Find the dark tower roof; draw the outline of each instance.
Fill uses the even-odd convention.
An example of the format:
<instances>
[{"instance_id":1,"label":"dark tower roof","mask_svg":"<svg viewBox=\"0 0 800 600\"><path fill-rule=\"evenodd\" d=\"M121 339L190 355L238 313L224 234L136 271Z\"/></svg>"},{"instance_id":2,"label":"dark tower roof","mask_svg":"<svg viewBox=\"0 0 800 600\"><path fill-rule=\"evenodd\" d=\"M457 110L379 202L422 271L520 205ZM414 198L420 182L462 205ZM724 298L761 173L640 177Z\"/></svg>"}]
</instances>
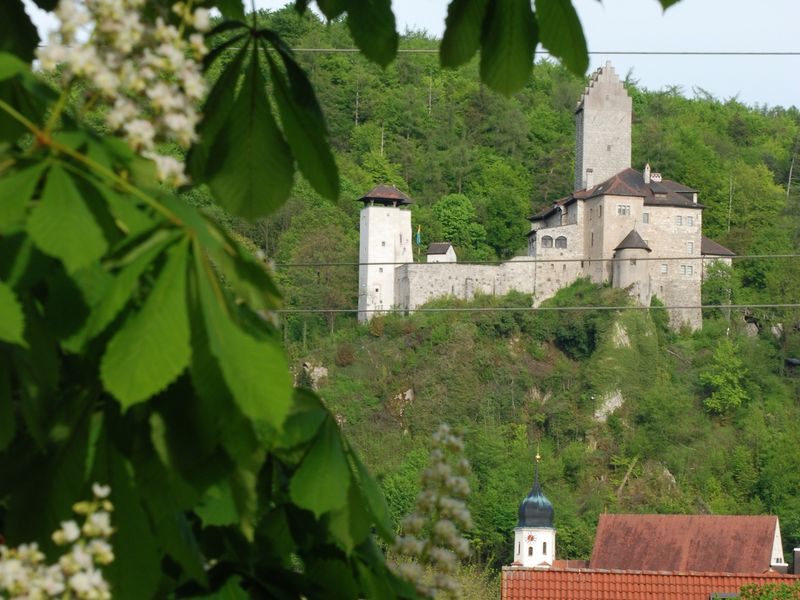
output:
<instances>
[{"instance_id":1,"label":"dark tower roof","mask_svg":"<svg viewBox=\"0 0 800 600\"><path fill-rule=\"evenodd\" d=\"M358 200L366 203L372 203L396 206L401 206L413 203L411 199L405 194L393 186L385 185L378 185Z\"/></svg>"},{"instance_id":2,"label":"dark tower roof","mask_svg":"<svg viewBox=\"0 0 800 600\"><path fill-rule=\"evenodd\" d=\"M651 250L635 229L629 232L629 233L614 250L631 249L643 249L651 253Z\"/></svg>"},{"instance_id":3,"label":"dark tower roof","mask_svg":"<svg viewBox=\"0 0 800 600\"><path fill-rule=\"evenodd\" d=\"M551 502L547 499L543 493L539 483L538 461L540 457L537 452L537 460L535 470L535 475L533 487L521 504L518 511L518 527L552 528L554 520L554 510Z\"/></svg>"}]
</instances>

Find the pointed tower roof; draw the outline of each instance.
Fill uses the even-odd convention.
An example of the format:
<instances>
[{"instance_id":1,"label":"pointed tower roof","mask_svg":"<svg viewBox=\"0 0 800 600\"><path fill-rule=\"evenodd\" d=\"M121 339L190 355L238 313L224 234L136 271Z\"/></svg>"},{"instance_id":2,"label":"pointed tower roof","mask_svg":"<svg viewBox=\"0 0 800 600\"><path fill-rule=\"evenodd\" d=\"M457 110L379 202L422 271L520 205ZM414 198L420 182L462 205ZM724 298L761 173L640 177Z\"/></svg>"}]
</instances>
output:
<instances>
[{"instance_id":1,"label":"pointed tower roof","mask_svg":"<svg viewBox=\"0 0 800 600\"><path fill-rule=\"evenodd\" d=\"M520 505L518 512L518 527L553 528L554 516L554 510L551 502L547 499L542 490L539 483L539 462L541 458L537 450L534 481L532 489Z\"/></svg>"},{"instance_id":2,"label":"pointed tower roof","mask_svg":"<svg viewBox=\"0 0 800 600\"><path fill-rule=\"evenodd\" d=\"M414 203L409 197L394 186L386 185L378 185L372 189L366 194L358 199L366 204L373 203L395 206L401 206Z\"/></svg>"},{"instance_id":3,"label":"pointed tower roof","mask_svg":"<svg viewBox=\"0 0 800 600\"><path fill-rule=\"evenodd\" d=\"M645 249L648 253L652 251L636 230L631 230L627 235L614 250L631 249Z\"/></svg>"}]
</instances>

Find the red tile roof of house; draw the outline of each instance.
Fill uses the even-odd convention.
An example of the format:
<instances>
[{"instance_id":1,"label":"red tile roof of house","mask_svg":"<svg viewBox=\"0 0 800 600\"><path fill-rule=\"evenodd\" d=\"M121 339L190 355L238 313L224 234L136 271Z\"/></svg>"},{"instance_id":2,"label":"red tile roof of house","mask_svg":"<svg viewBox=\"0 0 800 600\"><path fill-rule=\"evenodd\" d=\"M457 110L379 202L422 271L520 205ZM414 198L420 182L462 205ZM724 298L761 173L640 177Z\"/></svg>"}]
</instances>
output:
<instances>
[{"instance_id":1,"label":"red tile roof of house","mask_svg":"<svg viewBox=\"0 0 800 600\"><path fill-rule=\"evenodd\" d=\"M770 568L774 537L778 521L776 516L667 515L640 514L600 514L590 565L591 569L613 569L682 572L761 573Z\"/></svg>"},{"instance_id":2,"label":"red tile roof of house","mask_svg":"<svg viewBox=\"0 0 800 600\"><path fill-rule=\"evenodd\" d=\"M742 574L718 573L672 573L644 571L616 571L581 569L535 569L515 567L503 567L500 600L709 600L712 593L736 594L745 584L790 583L798 582L799 576L770 573Z\"/></svg>"}]
</instances>

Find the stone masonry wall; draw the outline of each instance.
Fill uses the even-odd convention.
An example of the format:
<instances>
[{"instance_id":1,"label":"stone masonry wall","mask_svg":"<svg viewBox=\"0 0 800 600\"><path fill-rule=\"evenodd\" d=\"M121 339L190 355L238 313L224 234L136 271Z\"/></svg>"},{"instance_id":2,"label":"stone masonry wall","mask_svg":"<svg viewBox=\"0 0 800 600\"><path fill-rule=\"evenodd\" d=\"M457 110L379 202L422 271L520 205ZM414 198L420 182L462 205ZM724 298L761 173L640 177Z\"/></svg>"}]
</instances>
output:
<instances>
[{"instance_id":1,"label":"stone masonry wall","mask_svg":"<svg viewBox=\"0 0 800 600\"><path fill-rule=\"evenodd\" d=\"M702 225L702 210L698 208L661 206L647 206L643 208L650 213L649 224L642 224L639 228L639 233L652 249L650 265L651 293L667 305L676 306L700 306L701 300L702 263L700 252ZM694 328L699 328L702 324L701 309L679 309L670 312L670 322L673 327L679 327L685 323ZM679 225L677 217L682 217Z\"/></svg>"},{"instance_id":2,"label":"stone masonry wall","mask_svg":"<svg viewBox=\"0 0 800 600\"><path fill-rule=\"evenodd\" d=\"M582 190L602 182L619 172L631 166L631 125L632 101L612 67L608 64L593 75L587 87L576 112L576 145L575 190ZM592 169L591 181L586 181L587 169Z\"/></svg>"}]
</instances>

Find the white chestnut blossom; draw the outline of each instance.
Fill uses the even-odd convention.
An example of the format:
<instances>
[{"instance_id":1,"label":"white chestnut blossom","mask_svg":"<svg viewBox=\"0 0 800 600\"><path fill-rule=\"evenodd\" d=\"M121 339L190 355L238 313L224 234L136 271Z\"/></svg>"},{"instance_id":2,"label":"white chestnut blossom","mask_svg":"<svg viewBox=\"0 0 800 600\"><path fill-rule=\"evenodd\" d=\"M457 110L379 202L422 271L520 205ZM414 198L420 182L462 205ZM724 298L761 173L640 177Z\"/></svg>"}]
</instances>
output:
<instances>
[{"instance_id":1,"label":"white chestnut blossom","mask_svg":"<svg viewBox=\"0 0 800 600\"><path fill-rule=\"evenodd\" d=\"M161 179L176 186L188 182L183 167L178 171L176 161L157 160L156 145L166 142L174 142L187 149L197 138L195 128L200 119L196 106L207 90L200 62L208 51L202 33L211 29L208 9L198 8L191 12L191 3L176 2L171 11L178 16L178 24L171 22L176 18L165 12L151 21L146 20L142 11L146 0L60 0L55 11L60 23L58 30L50 34L47 45L37 51L43 70L53 72L60 69L65 85L79 78L96 95L100 105L107 106L106 123L111 130L120 134L142 155L154 160Z\"/></svg>"},{"instance_id":2,"label":"white chestnut blossom","mask_svg":"<svg viewBox=\"0 0 800 600\"><path fill-rule=\"evenodd\" d=\"M111 598L110 588L99 567L110 564L114 558L113 550L107 539L113 532L110 522L110 512L114 508L108 499L110 488L96 483L92 486L94 497L92 501L77 503L73 508L76 513L85 517L83 527L73 520L62 522L60 527L51 537L58 546L71 545L68 552L61 556L56 564L50 565L45 564L45 557L36 544L22 544L15 549L0 545L0 597L18 600L42 600L50 598L74 598L80 600L106 600Z\"/></svg>"},{"instance_id":3,"label":"white chestnut blossom","mask_svg":"<svg viewBox=\"0 0 800 600\"><path fill-rule=\"evenodd\" d=\"M470 472L469 462L462 456L464 445L460 434L443 424L433 436L429 467L423 471L421 478L423 489L417 498L415 511L406 517L402 523L403 534L396 538L393 550L403 559L391 565L397 575L415 585L419 594L424 597L453 598L461 597L458 583L453 575L457 571L459 558L468 558L470 550L468 542L460 533L472 526L471 516L464 500L470 491L466 477Z\"/></svg>"}]
</instances>

